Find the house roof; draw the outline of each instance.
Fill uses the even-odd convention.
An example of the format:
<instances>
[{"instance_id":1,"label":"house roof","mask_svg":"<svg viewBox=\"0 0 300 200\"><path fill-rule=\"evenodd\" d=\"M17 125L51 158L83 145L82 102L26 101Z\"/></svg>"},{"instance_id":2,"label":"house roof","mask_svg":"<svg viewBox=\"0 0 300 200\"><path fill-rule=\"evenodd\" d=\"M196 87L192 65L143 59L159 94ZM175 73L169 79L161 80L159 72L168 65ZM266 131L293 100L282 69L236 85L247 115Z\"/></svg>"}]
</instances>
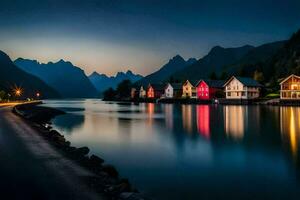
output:
<instances>
[{"instance_id":1,"label":"house roof","mask_svg":"<svg viewBox=\"0 0 300 200\"><path fill-rule=\"evenodd\" d=\"M199 85L201 81L203 81L210 87L219 88L223 88L223 86L225 82L224 80L215 80L203 79L199 81L196 85L197 86Z\"/></svg>"},{"instance_id":2,"label":"house roof","mask_svg":"<svg viewBox=\"0 0 300 200\"><path fill-rule=\"evenodd\" d=\"M184 84L188 81L194 86L196 86L196 84L197 84L199 80L186 80Z\"/></svg>"},{"instance_id":3,"label":"house roof","mask_svg":"<svg viewBox=\"0 0 300 200\"><path fill-rule=\"evenodd\" d=\"M165 86L162 84L149 84L149 86L150 86L155 90L164 90Z\"/></svg>"},{"instance_id":4,"label":"house roof","mask_svg":"<svg viewBox=\"0 0 300 200\"><path fill-rule=\"evenodd\" d=\"M181 90L182 88L182 83L170 83L170 84L174 90Z\"/></svg>"},{"instance_id":5,"label":"house roof","mask_svg":"<svg viewBox=\"0 0 300 200\"><path fill-rule=\"evenodd\" d=\"M234 78L235 78L243 84L243 85L253 87L260 87L264 86L262 85L255 80L251 78L247 77L232 76L223 86L224 87Z\"/></svg>"},{"instance_id":6,"label":"house roof","mask_svg":"<svg viewBox=\"0 0 300 200\"><path fill-rule=\"evenodd\" d=\"M300 79L300 76L298 76L296 75L292 74L280 82L280 86L282 84L292 77L296 77L296 78Z\"/></svg>"}]
</instances>

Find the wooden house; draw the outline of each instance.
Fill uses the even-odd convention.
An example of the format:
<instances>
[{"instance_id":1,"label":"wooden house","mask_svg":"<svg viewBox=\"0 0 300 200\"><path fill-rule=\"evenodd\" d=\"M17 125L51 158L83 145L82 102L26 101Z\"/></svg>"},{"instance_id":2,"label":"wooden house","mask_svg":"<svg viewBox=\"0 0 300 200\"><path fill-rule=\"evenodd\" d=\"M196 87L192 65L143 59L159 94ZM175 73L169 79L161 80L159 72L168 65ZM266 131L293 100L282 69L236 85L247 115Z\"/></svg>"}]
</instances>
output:
<instances>
[{"instance_id":1,"label":"wooden house","mask_svg":"<svg viewBox=\"0 0 300 200\"><path fill-rule=\"evenodd\" d=\"M262 85L258 83L258 82L251 78L243 77L238 77L232 76L224 85L223 87L225 88L226 99L253 99L258 98L260 94L260 90L262 86Z\"/></svg>"},{"instance_id":2,"label":"wooden house","mask_svg":"<svg viewBox=\"0 0 300 200\"><path fill-rule=\"evenodd\" d=\"M297 76L293 74L289 76L282 81L280 83L280 99L287 100L300 100L300 76Z\"/></svg>"},{"instance_id":3,"label":"wooden house","mask_svg":"<svg viewBox=\"0 0 300 200\"><path fill-rule=\"evenodd\" d=\"M162 97L162 96L164 93L164 85L162 84L149 84L147 90L147 98L158 98Z\"/></svg>"},{"instance_id":4,"label":"wooden house","mask_svg":"<svg viewBox=\"0 0 300 200\"><path fill-rule=\"evenodd\" d=\"M146 96L146 91L143 86L141 86L139 92L139 98L145 98Z\"/></svg>"},{"instance_id":5,"label":"wooden house","mask_svg":"<svg viewBox=\"0 0 300 200\"><path fill-rule=\"evenodd\" d=\"M196 87L195 87L197 83L197 81L195 80L186 80L182 86L182 98L197 98Z\"/></svg>"},{"instance_id":6,"label":"wooden house","mask_svg":"<svg viewBox=\"0 0 300 200\"><path fill-rule=\"evenodd\" d=\"M165 98L180 98L182 95L182 84L180 83L168 83L165 88L164 95Z\"/></svg>"},{"instance_id":7,"label":"wooden house","mask_svg":"<svg viewBox=\"0 0 300 200\"><path fill-rule=\"evenodd\" d=\"M196 86L197 96L198 99L203 100L210 100L221 96L219 95L223 93L223 89L224 81L222 80L200 80Z\"/></svg>"}]
</instances>

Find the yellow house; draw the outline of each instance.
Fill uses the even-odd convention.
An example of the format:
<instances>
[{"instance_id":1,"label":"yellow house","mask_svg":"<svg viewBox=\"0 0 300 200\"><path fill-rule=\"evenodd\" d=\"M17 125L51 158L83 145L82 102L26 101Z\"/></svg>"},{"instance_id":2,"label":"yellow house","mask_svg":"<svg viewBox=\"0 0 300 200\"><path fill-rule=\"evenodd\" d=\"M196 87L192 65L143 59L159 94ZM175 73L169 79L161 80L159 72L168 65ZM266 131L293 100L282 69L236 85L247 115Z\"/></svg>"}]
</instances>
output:
<instances>
[{"instance_id":1,"label":"yellow house","mask_svg":"<svg viewBox=\"0 0 300 200\"><path fill-rule=\"evenodd\" d=\"M293 74L289 76L282 81L281 80L280 87L281 87L280 92L280 97L281 99L294 100L300 100L300 76L298 76Z\"/></svg>"},{"instance_id":2,"label":"yellow house","mask_svg":"<svg viewBox=\"0 0 300 200\"><path fill-rule=\"evenodd\" d=\"M196 85L198 81L196 81L186 80L182 87L182 98L197 98L196 87Z\"/></svg>"}]
</instances>

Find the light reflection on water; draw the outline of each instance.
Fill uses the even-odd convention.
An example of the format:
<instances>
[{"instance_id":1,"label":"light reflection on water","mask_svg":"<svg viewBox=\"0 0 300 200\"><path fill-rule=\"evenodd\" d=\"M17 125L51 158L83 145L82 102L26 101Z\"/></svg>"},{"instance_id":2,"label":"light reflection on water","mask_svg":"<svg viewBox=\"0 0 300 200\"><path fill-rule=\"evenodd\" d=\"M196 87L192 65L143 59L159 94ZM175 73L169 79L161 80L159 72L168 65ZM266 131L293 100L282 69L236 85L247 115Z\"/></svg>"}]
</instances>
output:
<instances>
[{"instance_id":1,"label":"light reflection on water","mask_svg":"<svg viewBox=\"0 0 300 200\"><path fill-rule=\"evenodd\" d=\"M123 176L127 177L140 189L156 199L218 199L222 198L237 199L279 199L286 198L289 193L289 199L297 199L300 193L299 186L300 181L299 170L300 108L296 107L239 106L203 105L145 104L125 104L107 103L97 100L82 100L80 101L48 101L46 105L64 109L69 113L58 117L53 121L54 127L64 134L76 146L89 146L93 152L102 157L108 162L115 165Z\"/></svg>"}]
</instances>

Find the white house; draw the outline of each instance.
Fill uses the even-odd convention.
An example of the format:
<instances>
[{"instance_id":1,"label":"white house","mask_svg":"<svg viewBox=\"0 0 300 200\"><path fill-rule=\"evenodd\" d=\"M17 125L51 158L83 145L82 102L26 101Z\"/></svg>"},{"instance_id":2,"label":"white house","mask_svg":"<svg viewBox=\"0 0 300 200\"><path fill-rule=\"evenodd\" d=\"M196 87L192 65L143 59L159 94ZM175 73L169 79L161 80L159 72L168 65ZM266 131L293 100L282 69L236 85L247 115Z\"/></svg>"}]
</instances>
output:
<instances>
[{"instance_id":1,"label":"white house","mask_svg":"<svg viewBox=\"0 0 300 200\"><path fill-rule=\"evenodd\" d=\"M173 88L171 84L169 83L168 83L165 88L164 97L167 98L173 98Z\"/></svg>"},{"instance_id":2,"label":"white house","mask_svg":"<svg viewBox=\"0 0 300 200\"><path fill-rule=\"evenodd\" d=\"M178 83L168 83L165 88L164 95L165 98L180 98L182 95L182 84Z\"/></svg>"},{"instance_id":3,"label":"white house","mask_svg":"<svg viewBox=\"0 0 300 200\"><path fill-rule=\"evenodd\" d=\"M144 90L143 86L141 86L139 92L139 97L141 98L145 98L146 96L146 90Z\"/></svg>"},{"instance_id":4,"label":"white house","mask_svg":"<svg viewBox=\"0 0 300 200\"><path fill-rule=\"evenodd\" d=\"M245 77L238 77L232 76L224 85L226 97L226 99L251 99L258 98L260 94L260 89L263 86L253 79Z\"/></svg>"}]
</instances>

